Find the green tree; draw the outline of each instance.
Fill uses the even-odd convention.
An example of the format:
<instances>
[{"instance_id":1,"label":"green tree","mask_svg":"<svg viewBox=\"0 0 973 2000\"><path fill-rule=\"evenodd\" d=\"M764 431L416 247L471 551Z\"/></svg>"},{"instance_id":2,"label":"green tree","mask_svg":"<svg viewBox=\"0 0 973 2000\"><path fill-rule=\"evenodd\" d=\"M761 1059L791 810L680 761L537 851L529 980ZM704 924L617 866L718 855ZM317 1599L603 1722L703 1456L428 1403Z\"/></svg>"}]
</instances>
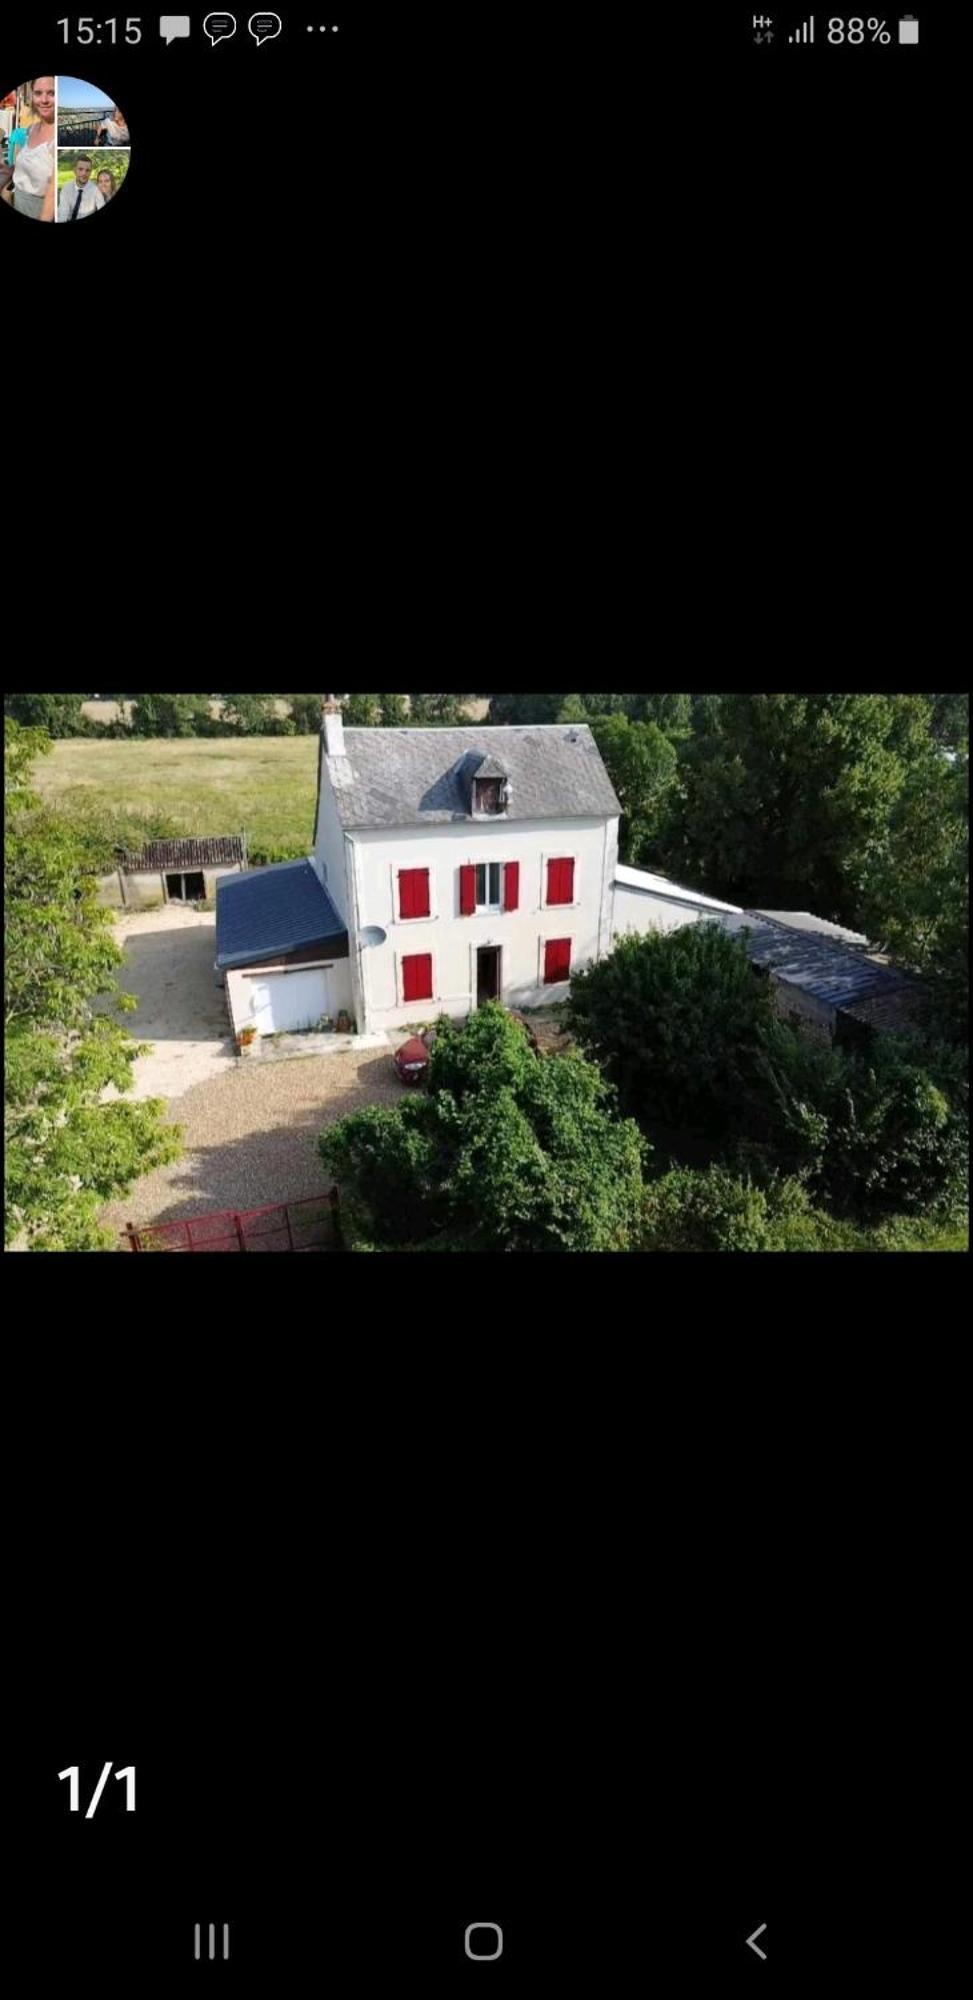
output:
<instances>
[{"instance_id":1,"label":"green tree","mask_svg":"<svg viewBox=\"0 0 973 2000\"><path fill-rule=\"evenodd\" d=\"M223 720L240 736L259 736L271 733L269 726L273 718L272 704L274 697L268 694L243 693L223 695Z\"/></svg>"},{"instance_id":2,"label":"green tree","mask_svg":"<svg viewBox=\"0 0 973 2000\"><path fill-rule=\"evenodd\" d=\"M654 932L620 939L611 955L573 978L568 1019L580 1045L598 1061L618 1090L622 1109L646 1123L702 1129L714 1140L738 1127L740 1098L751 1086L760 1033L774 1019L769 989L752 971L742 940L731 937L716 923L704 922L669 933Z\"/></svg>"},{"instance_id":3,"label":"green tree","mask_svg":"<svg viewBox=\"0 0 973 2000\"><path fill-rule=\"evenodd\" d=\"M556 722L563 706L569 697L565 694L493 694L487 722L492 726L550 724Z\"/></svg>"},{"instance_id":4,"label":"green tree","mask_svg":"<svg viewBox=\"0 0 973 2000\"><path fill-rule=\"evenodd\" d=\"M343 720L350 727L373 727L378 725L381 719L379 695L372 693L352 693L347 696L342 707Z\"/></svg>"},{"instance_id":5,"label":"green tree","mask_svg":"<svg viewBox=\"0 0 973 2000\"><path fill-rule=\"evenodd\" d=\"M401 727L407 725L409 718L408 704L403 694L380 694L378 698L382 727Z\"/></svg>"},{"instance_id":6,"label":"green tree","mask_svg":"<svg viewBox=\"0 0 973 2000\"><path fill-rule=\"evenodd\" d=\"M290 716L297 734L318 734L322 728L323 712L326 698L325 694L295 694L290 696Z\"/></svg>"},{"instance_id":7,"label":"green tree","mask_svg":"<svg viewBox=\"0 0 973 2000\"><path fill-rule=\"evenodd\" d=\"M82 696L78 694L15 693L5 697L4 712L23 727L40 729L53 739L73 736L84 733L85 719L82 715Z\"/></svg>"},{"instance_id":8,"label":"green tree","mask_svg":"<svg viewBox=\"0 0 973 2000\"><path fill-rule=\"evenodd\" d=\"M136 1002L118 991L114 975L122 956L113 940L110 913L97 905L95 881L85 872L83 850L68 826L44 812L29 786L30 765L51 743L40 732L23 732L11 719L5 722L4 982L5 994L5 1243L23 1239L33 1250L99 1249L111 1243L97 1222L100 1207L157 1165L179 1156L176 1131L163 1124L163 1104L101 1101L109 1083L122 1093L131 1085L133 1059L141 1050L114 1015L131 1011Z\"/></svg>"},{"instance_id":9,"label":"green tree","mask_svg":"<svg viewBox=\"0 0 973 2000\"><path fill-rule=\"evenodd\" d=\"M623 715L591 720L591 730L623 809L620 831L620 858L625 865L640 866L655 856L672 811L678 783L678 757L676 749L655 722L632 723Z\"/></svg>"},{"instance_id":10,"label":"green tree","mask_svg":"<svg viewBox=\"0 0 973 2000\"><path fill-rule=\"evenodd\" d=\"M969 745L969 694L954 693L936 694L931 697L932 706L931 729L936 742L956 752Z\"/></svg>"},{"instance_id":11,"label":"green tree","mask_svg":"<svg viewBox=\"0 0 973 2000\"><path fill-rule=\"evenodd\" d=\"M885 840L872 856L863 891L863 917L876 944L920 974L935 973L961 952L966 963L969 938L969 765L963 757L951 765L934 743L925 756L912 760L891 810Z\"/></svg>"},{"instance_id":12,"label":"green tree","mask_svg":"<svg viewBox=\"0 0 973 2000\"><path fill-rule=\"evenodd\" d=\"M139 695L134 699L130 729L138 737L187 738L197 733L201 724L209 722L209 704L206 696L195 694L166 694L152 693Z\"/></svg>"},{"instance_id":13,"label":"green tree","mask_svg":"<svg viewBox=\"0 0 973 2000\"><path fill-rule=\"evenodd\" d=\"M340 1122L319 1141L322 1158L365 1223L373 1245L460 1250L613 1250L635 1245L641 1225L643 1144L634 1125L614 1116L614 1095L594 1067L575 1052L554 1059L536 1056L521 1028L497 1005L481 1009L463 1028L442 1019L432 1060L428 1095L406 1100L396 1109L370 1108Z\"/></svg>"},{"instance_id":14,"label":"green tree","mask_svg":"<svg viewBox=\"0 0 973 2000\"><path fill-rule=\"evenodd\" d=\"M719 895L747 906L812 909L819 916L853 922L858 916L866 878L887 836L890 816L913 760L927 752L930 706L924 697L859 694L724 695L709 727L694 736L682 760L682 807L671 837L670 864Z\"/></svg>"},{"instance_id":15,"label":"green tree","mask_svg":"<svg viewBox=\"0 0 973 2000\"><path fill-rule=\"evenodd\" d=\"M411 721L420 726L461 726L467 721L466 706L471 698L469 694L410 694L409 699Z\"/></svg>"}]
</instances>

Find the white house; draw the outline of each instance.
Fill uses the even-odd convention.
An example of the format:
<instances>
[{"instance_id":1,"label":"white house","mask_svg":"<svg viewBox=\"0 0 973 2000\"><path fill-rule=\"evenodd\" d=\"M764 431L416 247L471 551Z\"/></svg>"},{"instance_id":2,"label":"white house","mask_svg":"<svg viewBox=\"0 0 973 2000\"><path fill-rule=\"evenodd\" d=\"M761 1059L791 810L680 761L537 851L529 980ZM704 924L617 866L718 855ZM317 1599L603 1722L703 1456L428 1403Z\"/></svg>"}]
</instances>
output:
<instances>
[{"instance_id":1,"label":"white house","mask_svg":"<svg viewBox=\"0 0 973 2000\"><path fill-rule=\"evenodd\" d=\"M489 998L518 1009L567 999L571 975L610 954L618 937L708 920L747 934L750 957L771 979L780 1007L829 1037L872 1018L866 1008L904 1006L903 975L872 957L864 938L801 912L748 911L617 862L620 806L590 730L584 725L346 730L337 706L329 708L322 730L314 850L308 859L235 877L218 885L217 970L225 978L234 1027L252 1024L263 1034L311 1028L346 1012L361 1035L384 1035L444 1013L462 1019Z\"/></svg>"},{"instance_id":2,"label":"white house","mask_svg":"<svg viewBox=\"0 0 973 2000\"><path fill-rule=\"evenodd\" d=\"M611 951L620 806L589 728L581 725L346 730L339 711L326 711L322 735L314 851L310 859L227 883L218 898L218 968L250 986L249 1006L231 1002L235 1018L252 1019L263 1032L304 1027L346 1008L364 1034L398 1029L443 1013L462 1019L488 998L516 1008L566 999L571 975Z\"/></svg>"}]
</instances>

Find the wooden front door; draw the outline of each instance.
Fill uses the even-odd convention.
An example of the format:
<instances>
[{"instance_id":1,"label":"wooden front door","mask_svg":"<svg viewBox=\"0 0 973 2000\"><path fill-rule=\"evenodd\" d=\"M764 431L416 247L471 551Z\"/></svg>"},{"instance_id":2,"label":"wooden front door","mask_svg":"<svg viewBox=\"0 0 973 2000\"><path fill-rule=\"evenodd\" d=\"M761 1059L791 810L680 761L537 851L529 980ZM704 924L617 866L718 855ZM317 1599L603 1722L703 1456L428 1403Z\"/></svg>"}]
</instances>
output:
<instances>
[{"instance_id":1,"label":"wooden front door","mask_svg":"<svg viewBox=\"0 0 973 2000\"><path fill-rule=\"evenodd\" d=\"M499 1000L501 995L501 947L480 947L477 953L477 1006L479 1007L490 1001Z\"/></svg>"}]
</instances>

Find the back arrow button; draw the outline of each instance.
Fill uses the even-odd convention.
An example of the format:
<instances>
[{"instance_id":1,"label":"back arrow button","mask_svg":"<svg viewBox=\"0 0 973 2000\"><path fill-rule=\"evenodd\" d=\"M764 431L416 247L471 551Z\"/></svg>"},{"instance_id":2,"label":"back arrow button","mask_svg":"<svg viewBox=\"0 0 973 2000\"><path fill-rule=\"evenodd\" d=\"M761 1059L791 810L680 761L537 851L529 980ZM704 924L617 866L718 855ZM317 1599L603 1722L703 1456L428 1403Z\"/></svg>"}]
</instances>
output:
<instances>
[{"instance_id":1,"label":"back arrow button","mask_svg":"<svg viewBox=\"0 0 973 2000\"><path fill-rule=\"evenodd\" d=\"M763 1960L767 1960L767 1954L754 1942L767 1928L767 1923L760 1924L746 1941L747 1945Z\"/></svg>"}]
</instances>

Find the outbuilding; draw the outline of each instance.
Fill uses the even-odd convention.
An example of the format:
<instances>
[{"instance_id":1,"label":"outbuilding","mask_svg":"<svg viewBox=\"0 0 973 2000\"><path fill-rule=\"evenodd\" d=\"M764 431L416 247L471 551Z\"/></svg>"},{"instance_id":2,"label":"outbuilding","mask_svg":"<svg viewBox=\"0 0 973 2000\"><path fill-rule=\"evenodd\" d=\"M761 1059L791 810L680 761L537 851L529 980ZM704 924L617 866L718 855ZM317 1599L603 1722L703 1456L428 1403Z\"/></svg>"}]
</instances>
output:
<instances>
[{"instance_id":1,"label":"outbuilding","mask_svg":"<svg viewBox=\"0 0 973 2000\"><path fill-rule=\"evenodd\" d=\"M101 901L125 908L137 908L172 901L190 904L212 900L219 882L246 869L247 861L245 838L241 835L193 839L154 840L138 850L116 850L116 872L101 879Z\"/></svg>"},{"instance_id":2,"label":"outbuilding","mask_svg":"<svg viewBox=\"0 0 973 2000\"><path fill-rule=\"evenodd\" d=\"M308 1031L352 1008L348 932L310 862L301 860L243 875L220 885L217 900L217 977L226 983L228 1007L235 1035L252 1026L260 1036Z\"/></svg>"}]
</instances>

